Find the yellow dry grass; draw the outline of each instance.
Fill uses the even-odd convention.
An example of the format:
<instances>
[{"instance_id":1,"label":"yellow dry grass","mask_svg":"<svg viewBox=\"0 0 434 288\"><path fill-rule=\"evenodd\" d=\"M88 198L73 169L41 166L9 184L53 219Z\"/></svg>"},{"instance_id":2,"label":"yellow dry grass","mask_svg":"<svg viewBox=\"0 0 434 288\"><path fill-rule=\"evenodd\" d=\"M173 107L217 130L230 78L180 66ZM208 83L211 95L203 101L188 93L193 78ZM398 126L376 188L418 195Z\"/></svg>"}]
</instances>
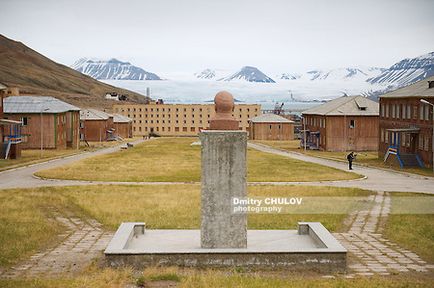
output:
<instances>
[{"instance_id":1,"label":"yellow dry grass","mask_svg":"<svg viewBox=\"0 0 434 288\"><path fill-rule=\"evenodd\" d=\"M35 175L47 178L81 180L108 181L147 182L200 182L200 146L190 146L198 138L159 138L136 146L132 149L89 158L69 165L39 172ZM248 181L268 182L291 181L312 181L345 180L359 178L359 175L328 167L249 149L248 154Z\"/></svg>"}]
</instances>

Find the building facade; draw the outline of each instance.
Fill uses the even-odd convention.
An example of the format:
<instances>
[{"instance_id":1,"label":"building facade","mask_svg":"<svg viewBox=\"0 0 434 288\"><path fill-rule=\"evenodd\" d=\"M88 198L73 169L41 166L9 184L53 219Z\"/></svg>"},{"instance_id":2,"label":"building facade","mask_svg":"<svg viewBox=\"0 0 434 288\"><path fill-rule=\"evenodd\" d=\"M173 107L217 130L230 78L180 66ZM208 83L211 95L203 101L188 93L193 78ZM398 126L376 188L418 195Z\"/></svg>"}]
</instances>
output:
<instances>
[{"instance_id":1,"label":"building facade","mask_svg":"<svg viewBox=\"0 0 434 288\"><path fill-rule=\"evenodd\" d=\"M378 140L379 134L378 130L379 112L379 107L377 103L362 96L343 96L316 107L310 109L302 113L303 117L303 126L301 146L306 145L307 148L329 151L376 151L378 148ZM304 139L306 135L306 144Z\"/></svg>"},{"instance_id":2,"label":"building facade","mask_svg":"<svg viewBox=\"0 0 434 288\"><path fill-rule=\"evenodd\" d=\"M48 149L65 149L68 147L79 149L79 108L50 96L11 96L4 99L4 118L21 122L21 145L23 149L37 149L41 148Z\"/></svg>"},{"instance_id":3,"label":"building facade","mask_svg":"<svg viewBox=\"0 0 434 288\"><path fill-rule=\"evenodd\" d=\"M249 122L249 139L254 140L294 140L294 122L286 118L273 114L264 114L252 118Z\"/></svg>"},{"instance_id":4,"label":"building facade","mask_svg":"<svg viewBox=\"0 0 434 288\"><path fill-rule=\"evenodd\" d=\"M80 139L83 141L90 141L99 142L111 140L114 136L114 130L113 115L98 110L92 109L82 109L80 112Z\"/></svg>"},{"instance_id":5,"label":"building facade","mask_svg":"<svg viewBox=\"0 0 434 288\"><path fill-rule=\"evenodd\" d=\"M419 166L432 167L433 163L433 157L432 152L433 146L433 120L432 105L421 103L421 98L433 104L434 104L434 77L430 77L426 79L405 87L380 96L380 119L379 124L380 128L379 147L379 156L384 158L389 151L395 152L400 156L398 160L401 166Z\"/></svg>"},{"instance_id":6,"label":"building facade","mask_svg":"<svg viewBox=\"0 0 434 288\"><path fill-rule=\"evenodd\" d=\"M196 136L200 131L209 128L209 120L215 115L214 104L156 104L116 104L112 107L114 112L128 117L133 119L133 136L144 136L153 133L163 136ZM249 124L248 120L261 114L261 106L256 104L236 104L233 115L239 122L240 126L240 130L248 131Z\"/></svg>"},{"instance_id":7,"label":"building facade","mask_svg":"<svg viewBox=\"0 0 434 288\"><path fill-rule=\"evenodd\" d=\"M132 138L133 136L133 121L132 119L122 115L118 114L113 114L113 119L114 127L116 135L122 138Z\"/></svg>"}]
</instances>

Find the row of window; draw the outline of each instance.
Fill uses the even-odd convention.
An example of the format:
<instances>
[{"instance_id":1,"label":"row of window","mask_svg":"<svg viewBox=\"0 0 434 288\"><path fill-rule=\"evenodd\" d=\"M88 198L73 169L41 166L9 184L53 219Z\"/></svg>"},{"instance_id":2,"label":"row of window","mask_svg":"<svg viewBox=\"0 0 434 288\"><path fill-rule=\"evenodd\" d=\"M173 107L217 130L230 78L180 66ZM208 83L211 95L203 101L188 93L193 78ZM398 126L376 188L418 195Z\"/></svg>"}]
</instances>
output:
<instances>
[{"instance_id":1,"label":"row of window","mask_svg":"<svg viewBox=\"0 0 434 288\"><path fill-rule=\"evenodd\" d=\"M134 119L139 118L160 118L160 114L153 114L147 115L149 114L144 114L144 116L141 114L127 114L128 117ZM201 114L193 114L191 118L203 118L203 115ZM171 114L161 114L161 118L166 118L171 118ZM246 118L249 119L250 117L250 113L249 115L248 113ZM179 118L179 115L177 114L176 113L175 118ZM187 118L187 116L185 113L182 117ZM207 114L206 117L209 118L210 118L210 114ZM242 116L243 115L239 114L239 118L242 118ZM234 114L231 115L234 117Z\"/></svg>"},{"instance_id":2,"label":"row of window","mask_svg":"<svg viewBox=\"0 0 434 288\"><path fill-rule=\"evenodd\" d=\"M418 134L418 149L420 150L429 151L430 143L430 139L429 135ZM398 144L396 143L392 143L394 139L390 139L392 134L388 131L382 128L380 131L380 141L387 144L389 143L394 144ZM400 145L403 147L410 147L411 145L411 140L412 138L410 134L401 133Z\"/></svg>"},{"instance_id":3,"label":"row of window","mask_svg":"<svg viewBox=\"0 0 434 288\"><path fill-rule=\"evenodd\" d=\"M381 104L380 108L381 112L381 118L404 119L418 119L418 109L419 111L419 119L427 121L430 120L430 114L431 106L421 103L420 105L400 104Z\"/></svg>"},{"instance_id":4,"label":"row of window","mask_svg":"<svg viewBox=\"0 0 434 288\"><path fill-rule=\"evenodd\" d=\"M127 107L129 108L115 108L115 112L149 112L160 112L158 111L165 112L172 112L171 108L142 108L138 108L132 107L134 108ZM183 112L191 111L192 112L198 111L201 112L203 111L203 108L198 108L195 110L196 108L182 108ZM240 108L236 109L241 113L244 110L248 112L250 112L250 108ZM176 108L172 111L178 112L182 109ZM258 113L258 108L255 108L251 110ZM206 108L207 113L208 112L212 111L211 110L210 107Z\"/></svg>"},{"instance_id":5,"label":"row of window","mask_svg":"<svg viewBox=\"0 0 434 288\"><path fill-rule=\"evenodd\" d=\"M325 128L326 124L326 122L324 118L310 117L305 117L306 121L305 119L307 125L315 126L319 126L321 128Z\"/></svg>"},{"instance_id":6,"label":"row of window","mask_svg":"<svg viewBox=\"0 0 434 288\"><path fill-rule=\"evenodd\" d=\"M171 127L143 127L143 128L143 130L141 126L137 127L133 127L133 131L136 132L136 131L141 132L171 132ZM179 131L186 132L200 132L200 130L203 130L207 128L201 127L174 127L174 131L177 132L181 132Z\"/></svg>"},{"instance_id":7,"label":"row of window","mask_svg":"<svg viewBox=\"0 0 434 288\"><path fill-rule=\"evenodd\" d=\"M148 120L150 121L146 120L142 121L143 120L133 120L133 123L138 124L136 123L141 124L143 123L148 124L148 123L152 124L156 123L157 124L161 124L159 123L165 124L166 122L166 120ZM200 120L196 123L203 124L201 123L205 122L209 124L210 122L209 120L205 121ZM195 124L195 121L196 120L192 120L188 122L191 124ZM181 121L177 120L176 119L174 123L178 124ZM187 120L183 120L182 122L183 124L187 124ZM169 124L172 123L171 120L167 120L168 125ZM239 123L242 124L242 120L239 120Z\"/></svg>"}]
</instances>

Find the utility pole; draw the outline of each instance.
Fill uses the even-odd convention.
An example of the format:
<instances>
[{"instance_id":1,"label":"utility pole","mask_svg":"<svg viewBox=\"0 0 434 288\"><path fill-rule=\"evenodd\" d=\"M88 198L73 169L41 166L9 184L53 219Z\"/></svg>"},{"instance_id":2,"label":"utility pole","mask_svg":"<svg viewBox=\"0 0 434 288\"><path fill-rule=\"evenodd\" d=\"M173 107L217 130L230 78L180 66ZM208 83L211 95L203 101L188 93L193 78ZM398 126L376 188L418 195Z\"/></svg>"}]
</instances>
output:
<instances>
[{"instance_id":1,"label":"utility pole","mask_svg":"<svg viewBox=\"0 0 434 288\"><path fill-rule=\"evenodd\" d=\"M43 109L43 107L42 106L40 113L40 131L41 131L40 135L41 139L40 140L41 144L40 151L40 158L42 158L43 154L43 126L44 128L43 121L43 112L50 110L48 109L50 108ZM56 123L55 124L56 126Z\"/></svg>"},{"instance_id":2,"label":"utility pole","mask_svg":"<svg viewBox=\"0 0 434 288\"><path fill-rule=\"evenodd\" d=\"M433 175L434 173L434 104L431 103L424 99L420 99L420 103L421 102L425 104L430 105L432 108L432 120L433 124L432 139L432 161Z\"/></svg>"},{"instance_id":3,"label":"utility pole","mask_svg":"<svg viewBox=\"0 0 434 288\"><path fill-rule=\"evenodd\" d=\"M303 127L304 125L303 129L304 137L303 135L304 143L304 151L306 151L306 140L307 142L306 135L306 119L307 118L303 117Z\"/></svg>"}]
</instances>

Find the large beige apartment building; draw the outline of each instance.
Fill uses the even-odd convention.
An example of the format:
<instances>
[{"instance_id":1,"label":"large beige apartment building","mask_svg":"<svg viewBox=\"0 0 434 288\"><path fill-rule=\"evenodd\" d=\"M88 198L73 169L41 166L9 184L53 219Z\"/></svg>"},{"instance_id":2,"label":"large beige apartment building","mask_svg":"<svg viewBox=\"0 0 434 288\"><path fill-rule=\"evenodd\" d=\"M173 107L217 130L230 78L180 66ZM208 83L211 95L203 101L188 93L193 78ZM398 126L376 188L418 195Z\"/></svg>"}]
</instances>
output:
<instances>
[{"instance_id":1,"label":"large beige apartment building","mask_svg":"<svg viewBox=\"0 0 434 288\"><path fill-rule=\"evenodd\" d=\"M155 133L162 136L186 136L197 135L200 131L209 127L209 121L215 114L214 104L153 104L115 104L113 107L113 112L126 116L133 119L133 135L136 136L148 135L150 133ZM236 104L233 113L234 117L239 120L240 126L240 130L248 131L249 124L248 120L261 114L261 106L257 104Z\"/></svg>"}]
</instances>

